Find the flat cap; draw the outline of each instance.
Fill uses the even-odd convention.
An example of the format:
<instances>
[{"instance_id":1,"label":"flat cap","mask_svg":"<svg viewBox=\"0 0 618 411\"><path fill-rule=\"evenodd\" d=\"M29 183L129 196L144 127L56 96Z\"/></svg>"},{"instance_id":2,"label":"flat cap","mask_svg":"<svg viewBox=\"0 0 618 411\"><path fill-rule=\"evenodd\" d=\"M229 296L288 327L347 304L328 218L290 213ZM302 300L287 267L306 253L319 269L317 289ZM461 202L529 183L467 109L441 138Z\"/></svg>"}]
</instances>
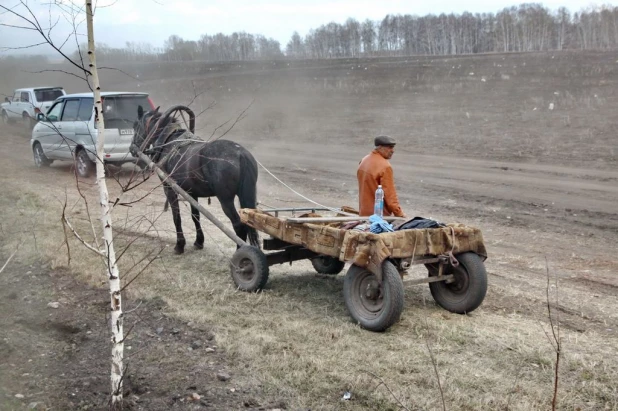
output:
<instances>
[{"instance_id":1,"label":"flat cap","mask_svg":"<svg viewBox=\"0 0 618 411\"><path fill-rule=\"evenodd\" d=\"M392 137L383 135L381 136L375 137L374 141L374 145L377 146L392 146L396 145L396 142Z\"/></svg>"}]
</instances>

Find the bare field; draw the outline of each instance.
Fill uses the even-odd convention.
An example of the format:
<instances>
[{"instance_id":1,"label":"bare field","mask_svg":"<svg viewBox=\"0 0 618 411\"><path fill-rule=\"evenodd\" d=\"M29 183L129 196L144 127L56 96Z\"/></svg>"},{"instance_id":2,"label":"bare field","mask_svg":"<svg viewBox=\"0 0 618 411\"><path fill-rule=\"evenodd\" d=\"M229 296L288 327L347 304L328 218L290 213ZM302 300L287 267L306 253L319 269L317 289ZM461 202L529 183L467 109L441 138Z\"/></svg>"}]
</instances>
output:
<instances>
[{"instance_id":1,"label":"bare field","mask_svg":"<svg viewBox=\"0 0 618 411\"><path fill-rule=\"evenodd\" d=\"M157 341L155 318L138 322L145 313L127 316L126 324L137 323L131 379L149 387L143 391L134 388L128 396L134 409L294 409L330 410L375 409L524 410L551 409L555 356L549 337L548 293L554 321L559 323L564 352L559 367L558 409L618 410L615 376L618 372L618 259L614 253L618 232L618 188L616 120L617 53L553 53L424 58L238 64L234 65L130 66L121 69L139 77L139 81L114 72L102 76L106 90L147 90L162 108L192 101L196 113L217 102L197 119L200 136L220 135L217 127L249 106L246 117L225 136L248 147L267 169L295 190L316 201L330 206L357 205L355 168L377 134L390 134L399 141L392 163L405 212L482 228L488 251L489 290L483 306L465 317L438 308L426 287L406 287L406 307L401 321L383 334L367 332L353 324L342 301L343 276L317 276L308 262L273 267L267 289L258 295L235 291L227 266L235 245L206 222L206 249L175 257L172 216L162 213L164 196L154 181L126 194L110 179L112 194L127 202L155 190L140 203L115 209L114 218L117 247L132 243L119 262L127 280L143 267L142 257L162 253L129 287L124 298L128 307L162 300L161 316L178 325L180 339ZM2 276L2 286L25 313L49 315L45 304L26 304L29 286L40 291L35 282L12 282L32 265L72 280L76 289L105 285L102 263L70 237L70 265L60 219L63 203L71 220L87 240L92 240L83 199L78 195L69 164L38 171L33 166L27 138L11 128L1 130L2 238L4 260L17 250ZM17 340L10 330L21 330L19 321L5 320L1 362L0 394L6 399L6 409L38 401L56 409L105 408L105 382L80 387L83 404L70 397L76 386L56 381L53 394L36 386L36 373L26 368L32 346ZM108 376L106 341L96 346L74 343L99 361L95 370L67 355L47 366L78 379L89 374ZM258 195L261 202L275 207L307 204L261 168ZM195 349L187 359L187 347L200 331L211 333L217 356ZM96 187L84 180L79 184L96 219ZM104 313L92 314L101 340L106 340ZM183 220L189 244L194 236L187 207L183 207ZM224 383L212 377L220 368L228 371L232 378ZM23 80L15 73L2 87L21 87ZM195 390L208 405L184 399ZM122 182L131 176L128 167L116 177ZM72 78L68 92L83 91ZM425 276L424 269L414 267L410 275ZM223 217L215 200L209 210ZM37 83L62 81L50 75ZM22 400L13 397L17 390L26 397ZM347 390L352 400L340 400ZM105 305L104 291L97 303Z\"/></svg>"}]
</instances>

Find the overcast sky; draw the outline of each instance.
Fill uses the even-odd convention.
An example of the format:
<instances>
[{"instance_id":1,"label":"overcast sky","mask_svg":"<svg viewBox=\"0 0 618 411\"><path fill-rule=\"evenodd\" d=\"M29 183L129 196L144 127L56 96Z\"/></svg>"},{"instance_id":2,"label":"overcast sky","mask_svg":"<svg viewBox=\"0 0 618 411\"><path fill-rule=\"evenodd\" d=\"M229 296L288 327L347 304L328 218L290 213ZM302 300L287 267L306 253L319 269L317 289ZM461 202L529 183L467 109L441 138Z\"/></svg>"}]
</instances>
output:
<instances>
[{"instance_id":1,"label":"overcast sky","mask_svg":"<svg viewBox=\"0 0 618 411\"><path fill-rule=\"evenodd\" d=\"M337 1L315 0L176 0L98 0L95 18L95 38L97 42L116 47L123 47L127 41L149 43L156 47L162 47L165 40L174 33L186 40L198 40L201 34L231 33L238 31L262 35L279 41L284 48L295 30L303 37L312 29L331 22L343 23L350 17L362 22L366 19L380 20L388 14L408 14L422 16L429 14L451 13L460 14L466 11L474 13L497 12L504 8L525 3L506 0L470 0L466 1L456 0L341 0ZM0 26L0 47L22 47L39 42L41 38L26 30ZM50 13L53 21L61 14L57 6L49 6L50 2L62 2L68 5L69 0L20 0L26 2L44 26L48 26ZM553 11L563 6L573 13L596 4L617 4L613 2L594 3L586 0L548 0L539 3ZM64 15L52 32L55 42L62 42L69 32L71 25ZM10 13L0 11L0 24L24 25L23 21ZM11 8L22 15L25 11L19 0L0 0L0 5ZM49 46L22 50L21 52L48 54L51 50ZM70 54L75 48L75 39L64 47ZM83 35L86 31L85 21L77 31ZM84 20L81 12L79 20ZM83 3L78 0L80 8Z\"/></svg>"}]
</instances>

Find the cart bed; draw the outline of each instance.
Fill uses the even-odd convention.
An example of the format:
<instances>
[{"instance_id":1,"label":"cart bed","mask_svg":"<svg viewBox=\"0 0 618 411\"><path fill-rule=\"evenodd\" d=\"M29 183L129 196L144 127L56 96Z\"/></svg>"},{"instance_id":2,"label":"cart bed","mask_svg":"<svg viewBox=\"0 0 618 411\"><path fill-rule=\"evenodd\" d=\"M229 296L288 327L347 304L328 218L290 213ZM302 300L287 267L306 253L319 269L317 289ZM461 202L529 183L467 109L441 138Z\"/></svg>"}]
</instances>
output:
<instances>
[{"instance_id":1,"label":"cart bed","mask_svg":"<svg viewBox=\"0 0 618 411\"><path fill-rule=\"evenodd\" d=\"M459 224L449 224L443 228L409 229L377 234L351 229L345 229L326 223L297 223L288 221L285 217L276 217L258 209L240 209L240 215L242 222L266 234L291 244L300 245L316 253L334 257L342 261L351 263L367 269L381 277L382 263L386 258L415 259L429 258L451 253L456 255L468 251L476 253L484 260L487 255L481 231L477 228Z\"/></svg>"}]
</instances>

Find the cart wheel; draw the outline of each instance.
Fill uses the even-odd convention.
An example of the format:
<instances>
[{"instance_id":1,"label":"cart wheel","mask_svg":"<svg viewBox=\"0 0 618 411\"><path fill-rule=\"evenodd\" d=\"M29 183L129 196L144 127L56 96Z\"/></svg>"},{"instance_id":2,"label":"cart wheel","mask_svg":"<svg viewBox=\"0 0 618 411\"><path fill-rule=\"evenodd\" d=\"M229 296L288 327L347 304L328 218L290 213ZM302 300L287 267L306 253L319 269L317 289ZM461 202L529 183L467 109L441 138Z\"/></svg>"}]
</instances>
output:
<instances>
[{"instance_id":1,"label":"cart wheel","mask_svg":"<svg viewBox=\"0 0 618 411\"><path fill-rule=\"evenodd\" d=\"M345 266L345 262L343 262L334 257L322 255L311 260L311 261L314 268L318 273L322 274L337 275L342 271Z\"/></svg>"},{"instance_id":2,"label":"cart wheel","mask_svg":"<svg viewBox=\"0 0 618 411\"><path fill-rule=\"evenodd\" d=\"M404 292L402 279L394 265L388 261L384 261L382 268L382 284L379 283L375 275L368 270L355 265L351 266L346 273L343 290L345 303L351 315L362 327L371 331L384 331L399 320L404 307Z\"/></svg>"},{"instance_id":3,"label":"cart wheel","mask_svg":"<svg viewBox=\"0 0 618 411\"><path fill-rule=\"evenodd\" d=\"M251 292L261 290L265 285L268 279L269 273L269 267L264 253L256 247L248 245L244 245L237 249L231 259L230 266L232 278L239 289Z\"/></svg>"},{"instance_id":4,"label":"cart wheel","mask_svg":"<svg viewBox=\"0 0 618 411\"><path fill-rule=\"evenodd\" d=\"M459 266L455 267L448 265L444 267L444 274L454 274L455 280L450 283L443 282L445 281L429 283L430 290L433 297L437 304L449 311L454 313L463 314L470 312L479 307L483 301L487 290L487 276L484 264L480 257L475 253L471 252L467 252L455 256L459 262ZM438 275L438 264L426 264L430 276L434 276Z\"/></svg>"}]
</instances>

